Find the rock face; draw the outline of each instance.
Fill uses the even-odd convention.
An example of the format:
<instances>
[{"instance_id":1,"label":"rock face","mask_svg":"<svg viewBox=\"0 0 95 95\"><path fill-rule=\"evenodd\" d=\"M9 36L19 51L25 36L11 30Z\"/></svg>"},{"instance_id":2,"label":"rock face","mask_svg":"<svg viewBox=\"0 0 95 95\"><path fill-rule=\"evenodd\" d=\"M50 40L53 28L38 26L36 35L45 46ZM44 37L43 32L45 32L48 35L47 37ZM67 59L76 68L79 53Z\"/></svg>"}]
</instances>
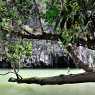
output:
<instances>
[{"instance_id":1,"label":"rock face","mask_svg":"<svg viewBox=\"0 0 95 95\"><path fill-rule=\"evenodd\" d=\"M36 39L32 39L32 58L29 62L29 59L28 62L29 63L31 67L49 67L47 66L53 67L57 65L57 64L61 64L63 63L62 59L63 59L64 54L62 46L62 43L60 41L54 40L55 41L51 40L45 40L47 39L42 40ZM26 21L24 24L25 25L30 26L28 27L33 29L33 31L27 31L32 33L30 34L34 34L36 35L44 33L42 32L46 33L49 33L54 34L53 28L45 22L43 21L45 20L39 19L39 14L34 10L38 8L34 5L32 5L36 8L32 8L32 12L34 12L32 18ZM40 10L39 11L40 13Z\"/></svg>"},{"instance_id":2,"label":"rock face","mask_svg":"<svg viewBox=\"0 0 95 95\"><path fill-rule=\"evenodd\" d=\"M64 54L63 50L64 51L62 47L62 43L58 41L45 40L41 40L33 39L32 42L32 47L33 45L32 50L32 63L36 65L43 66L41 65L46 66L52 66L53 68L54 64L57 64L59 60L59 57L62 57Z\"/></svg>"},{"instance_id":3,"label":"rock face","mask_svg":"<svg viewBox=\"0 0 95 95\"><path fill-rule=\"evenodd\" d=\"M77 56L83 63L89 65L89 67L95 68L95 50L92 50L82 46L78 46L76 50Z\"/></svg>"}]
</instances>

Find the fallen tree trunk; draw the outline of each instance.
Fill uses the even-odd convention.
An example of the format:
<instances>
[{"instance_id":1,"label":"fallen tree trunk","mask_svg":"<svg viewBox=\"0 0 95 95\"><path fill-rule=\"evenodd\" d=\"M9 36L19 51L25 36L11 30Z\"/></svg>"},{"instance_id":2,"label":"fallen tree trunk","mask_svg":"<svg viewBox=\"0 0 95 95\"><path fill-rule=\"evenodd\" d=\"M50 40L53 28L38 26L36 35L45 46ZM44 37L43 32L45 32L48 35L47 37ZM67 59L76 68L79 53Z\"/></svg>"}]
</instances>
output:
<instances>
[{"instance_id":1,"label":"fallen tree trunk","mask_svg":"<svg viewBox=\"0 0 95 95\"><path fill-rule=\"evenodd\" d=\"M11 78L7 81L11 82L24 83L30 84L34 84L47 85L54 85L59 84L57 85L65 84L69 84L80 83L91 82L95 82L95 72L84 72L86 73L76 74L66 75L62 75L50 77L38 77L24 78L21 79Z\"/></svg>"}]
</instances>

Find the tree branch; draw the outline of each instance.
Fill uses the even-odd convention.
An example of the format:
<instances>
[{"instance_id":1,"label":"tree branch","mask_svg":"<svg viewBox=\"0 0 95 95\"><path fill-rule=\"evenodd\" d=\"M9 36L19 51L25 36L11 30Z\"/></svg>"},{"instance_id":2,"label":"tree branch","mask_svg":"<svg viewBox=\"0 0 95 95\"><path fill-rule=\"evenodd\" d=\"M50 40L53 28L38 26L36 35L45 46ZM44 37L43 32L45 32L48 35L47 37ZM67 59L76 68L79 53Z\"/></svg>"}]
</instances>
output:
<instances>
[{"instance_id":1,"label":"tree branch","mask_svg":"<svg viewBox=\"0 0 95 95\"><path fill-rule=\"evenodd\" d=\"M38 34L40 35L31 34L31 32L29 35L20 33L17 33L17 36L21 36L22 38L33 39L48 40L58 40L59 38L59 34L46 33L41 34L43 35Z\"/></svg>"}]
</instances>

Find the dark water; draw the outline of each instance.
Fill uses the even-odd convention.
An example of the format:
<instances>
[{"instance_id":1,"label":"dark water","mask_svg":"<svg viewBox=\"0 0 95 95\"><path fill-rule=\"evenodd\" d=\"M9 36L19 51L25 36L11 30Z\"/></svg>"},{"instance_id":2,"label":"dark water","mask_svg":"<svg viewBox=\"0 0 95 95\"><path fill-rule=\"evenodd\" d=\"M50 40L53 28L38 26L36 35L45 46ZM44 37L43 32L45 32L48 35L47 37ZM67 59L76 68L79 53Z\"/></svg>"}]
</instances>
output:
<instances>
[{"instance_id":1,"label":"dark water","mask_svg":"<svg viewBox=\"0 0 95 95\"><path fill-rule=\"evenodd\" d=\"M72 84L60 85L56 85L50 86L52 85L42 86L34 84L22 84L12 83L8 83L7 79L8 81L9 77L15 76L14 77L16 76L12 74L11 74L4 76L0 76L0 95L95 95L95 83L91 83L77 84ZM24 77L39 76L43 77L44 76L49 76L63 74L61 73L67 74L67 70L61 70L63 69L59 70L40 70L36 69L38 70L20 70L20 74ZM71 70L70 73L76 73L83 72L83 70ZM10 70L0 70L0 73L4 73Z\"/></svg>"}]
</instances>

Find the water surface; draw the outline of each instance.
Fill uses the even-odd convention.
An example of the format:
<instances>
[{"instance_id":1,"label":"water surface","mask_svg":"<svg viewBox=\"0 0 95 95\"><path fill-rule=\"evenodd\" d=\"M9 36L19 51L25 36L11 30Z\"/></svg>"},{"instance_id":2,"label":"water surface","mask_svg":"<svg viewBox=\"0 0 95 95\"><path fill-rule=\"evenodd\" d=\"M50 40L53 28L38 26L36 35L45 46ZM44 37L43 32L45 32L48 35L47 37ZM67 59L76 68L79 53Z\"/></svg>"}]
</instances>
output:
<instances>
[{"instance_id":1,"label":"water surface","mask_svg":"<svg viewBox=\"0 0 95 95\"><path fill-rule=\"evenodd\" d=\"M9 74L5 76L0 76L0 95L95 95L95 83L87 83L73 84L57 85L50 85L42 86L34 84L21 84L13 83L9 83L8 80L10 77L15 77L15 75L11 74ZM20 70L20 72L18 73L20 73L22 77L40 76L41 77L46 76L50 76L62 74L68 74L67 71L68 70L62 70L64 69L59 70L55 69L57 70L51 70L45 69L47 70L39 69L41 70L37 69L38 70L34 69L36 70ZM71 70L70 73L78 73L83 72L83 70ZM0 70L0 73L4 73L10 70Z\"/></svg>"}]
</instances>

